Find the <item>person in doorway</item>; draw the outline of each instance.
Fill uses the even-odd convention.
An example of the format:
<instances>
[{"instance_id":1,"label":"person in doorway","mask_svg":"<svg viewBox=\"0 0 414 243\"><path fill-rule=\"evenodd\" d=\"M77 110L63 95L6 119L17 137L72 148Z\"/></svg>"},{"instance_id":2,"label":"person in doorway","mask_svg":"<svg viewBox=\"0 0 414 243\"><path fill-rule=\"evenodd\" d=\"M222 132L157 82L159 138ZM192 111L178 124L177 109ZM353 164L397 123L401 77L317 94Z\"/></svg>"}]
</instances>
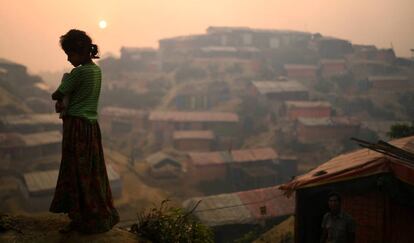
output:
<instances>
[{"instance_id":1,"label":"person in doorway","mask_svg":"<svg viewBox=\"0 0 414 243\"><path fill-rule=\"evenodd\" d=\"M328 195L328 203L329 211L324 216L322 222L322 230L321 243L355 243L355 228L356 228L354 220L352 217L341 209L341 195L335 192L333 192Z\"/></svg>"}]
</instances>

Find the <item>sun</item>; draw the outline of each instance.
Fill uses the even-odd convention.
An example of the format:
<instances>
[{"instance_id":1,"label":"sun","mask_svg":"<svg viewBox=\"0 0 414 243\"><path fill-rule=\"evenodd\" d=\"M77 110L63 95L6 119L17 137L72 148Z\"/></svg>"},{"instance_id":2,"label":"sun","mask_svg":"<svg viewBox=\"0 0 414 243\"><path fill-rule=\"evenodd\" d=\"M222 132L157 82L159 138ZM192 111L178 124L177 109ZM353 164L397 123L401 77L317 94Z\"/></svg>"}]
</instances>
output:
<instances>
[{"instance_id":1,"label":"sun","mask_svg":"<svg viewBox=\"0 0 414 243\"><path fill-rule=\"evenodd\" d=\"M99 20L99 26L101 29L105 29L107 26L107 22L105 20L101 20L100 22Z\"/></svg>"}]
</instances>

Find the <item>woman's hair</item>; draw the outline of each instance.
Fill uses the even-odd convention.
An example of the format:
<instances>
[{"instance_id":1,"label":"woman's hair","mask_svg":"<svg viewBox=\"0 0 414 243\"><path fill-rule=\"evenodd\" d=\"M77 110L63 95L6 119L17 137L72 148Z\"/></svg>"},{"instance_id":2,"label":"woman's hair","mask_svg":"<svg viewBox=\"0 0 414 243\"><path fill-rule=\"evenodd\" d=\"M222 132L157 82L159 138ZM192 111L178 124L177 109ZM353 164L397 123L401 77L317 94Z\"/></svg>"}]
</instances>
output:
<instances>
[{"instance_id":1,"label":"woman's hair","mask_svg":"<svg viewBox=\"0 0 414 243\"><path fill-rule=\"evenodd\" d=\"M89 54L91 58L95 59L100 57L97 55L99 51L97 45L92 43L92 41L90 37L83 31L75 29L70 29L66 34L61 36L60 39L60 44L62 48L66 53L70 52L74 52L80 54Z\"/></svg>"}]
</instances>

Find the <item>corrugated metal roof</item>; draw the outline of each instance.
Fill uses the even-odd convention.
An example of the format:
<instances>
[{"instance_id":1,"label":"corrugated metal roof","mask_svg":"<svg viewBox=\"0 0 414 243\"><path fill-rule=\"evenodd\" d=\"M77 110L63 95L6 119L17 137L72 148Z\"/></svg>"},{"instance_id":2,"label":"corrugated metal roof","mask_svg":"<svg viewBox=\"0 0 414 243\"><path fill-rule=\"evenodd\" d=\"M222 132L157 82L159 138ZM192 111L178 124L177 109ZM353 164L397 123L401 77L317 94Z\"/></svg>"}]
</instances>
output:
<instances>
[{"instance_id":1,"label":"corrugated metal roof","mask_svg":"<svg viewBox=\"0 0 414 243\"><path fill-rule=\"evenodd\" d=\"M204 131L202 130L194 130L190 131L175 131L173 134L173 139L177 140L184 139L200 139L211 140L215 138L215 136L213 132L209 130Z\"/></svg>"},{"instance_id":2,"label":"corrugated metal roof","mask_svg":"<svg viewBox=\"0 0 414 243\"><path fill-rule=\"evenodd\" d=\"M348 62L354 66L363 65L377 65L386 66L390 66L390 64L384 61L377 60L359 59L349 59Z\"/></svg>"},{"instance_id":3,"label":"corrugated metal roof","mask_svg":"<svg viewBox=\"0 0 414 243\"><path fill-rule=\"evenodd\" d=\"M27 189L29 192L34 194L39 193L51 192L55 189L59 173L59 170L50 170L46 171L39 171L27 173L23 175ZM107 164L106 167L109 181L113 181L120 180L120 176L113 168L110 164Z\"/></svg>"},{"instance_id":4,"label":"corrugated metal roof","mask_svg":"<svg viewBox=\"0 0 414 243\"><path fill-rule=\"evenodd\" d=\"M254 149L234 150L231 151L231 155L233 159L234 162L243 162L254 161L273 160L278 158L277 154L275 150L271 148L256 148Z\"/></svg>"},{"instance_id":5,"label":"corrugated metal roof","mask_svg":"<svg viewBox=\"0 0 414 243\"><path fill-rule=\"evenodd\" d=\"M171 156L163 152L159 152L152 154L146 158L147 163L152 167L153 167L164 160L166 160L166 159L174 162L178 165L181 166L181 163L177 160Z\"/></svg>"},{"instance_id":6,"label":"corrugated metal roof","mask_svg":"<svg viewBox=\"0 0 414 243\"><path fill-rule=\"evenodd\" d=\"M159 42L163 42L178 41L183 41L196 40L207 36L204 34L196 34L198 35L194 35L180 36L168 38L160 39Z\"/></svg>"},{"instance_id":7,"label":"corrugated metal roof","mask_svg":"<svg viewBox=\"0 0 414 243\"><path fill-rule=\"evenodd\" d=\"M234 63L243 64L248 64L252 63L252 60L239 58L231 57L201 57L199 58L195 58L193 59L193 63L209 64L209 63L214 62L224 63L231 64L236 64Z\"/></svg>"},{"instance_id":8,"label":"corrugated metal roof","mask_svg":"<svg viewBox=\"0 0 414 243\"><path fill-rule=\"evenodd\" d=\"M50 131L46 132L42 132L29 134L21 134L20 136L25 146L35 146L48 144L59 143L61 142L62 138L60 131Z\"/></svg>"},{"instance_id":9,"label":"corrugated metal roof","mask_svg":"<svg viewBox=\"0 0 414 243\"><path fill-rule=\"evenodd\" d=\"M49 91L51 88L47 83L43 82L37 82L36 81L35 86L40 89L45 91Z\"/></svg>"},{"instance_id":10,"label":"corrugated metal roof","mask_svg":"<svg viewBox=\"0 0 414 243\"><path fill-rule=\"evenodd\" d=\"M225 46L207 46L209 47L204 47L200 49L204 52L237 52L237 48L233 47Z\"/></svg>"},{"instance_id":11,"label":"corrugated metal roof","mask_svg":"<svg viewBox=\"0 0 414 243\"><path fill-rule=\"evenodd\" d=\"M216 26L211 26L207 28L207 32L208 34L221 33L244 32L259 33L280 34L301 35L311 36L311 33L307 32L291 30L263 29L258 28L242 27L236 27Z\"/></svg>"},{"instance_id":12,"label":"corrugated metal roof","mask_svg":"<svg viewBox=\"0 0 414 243\"><path fill-rule=\"evenodd\" d=\"M43 171L27 173L24 174L24 178L28 191L34 193L39 192L43 192L52 191L55 189L59 172L58 170L52 170L50 171Z\"/></svg>"},{"instance_id":13,"label":"corrugated metal roof","mask_svg":"<svg viewBox=\"0 0 414 243\"><path fill-rule=\"evenodd\" d=\"M52 114L33 114L13 115L5 116L0 118L0 122L5 125L58 125L62 123L60 119L59 120L59 116L54 113L50 113Z\"/></svg>"},{"instance_id":14,"label":"corrugated metal roof","mask_svg":"<svg viewBox=\"0 0 414 243\"><path fill-rule=\"evenodd\" d=\"M320 64L344 64L346 63L345 59L321 59L320 62Z\"/></svg>"},{"instance_id":15,"label":"corrugated metal roof","mask_svg":"<svg viewBox=\"0 0 414 243\"><path fill-rule=\"evenodd\" d=\"M252 83L261 94L278 93L288 92L307 91L306 87L296 81L291 80L289 81L253 81Z\"/></svg>"},{"instance_id":16,"label":"corrugated metal roof","mask_svg":"<svg viewBox=\"0 0 414 243\"><path fill-rule=\"evenodd\" d=\"M237 114L228 112L184 112L162 111L155 111L150 113L149 118L150 121L160 121L183 122L238 122L239 118Z\"/></svg>"},{"instance_id":17,"label":"corrugated metal roof","mask_svg":"<svg viewBox=\"0 0 414 243\"><path fill-rule=\"evenodd\" d=\"M285 64L284 67L286 69L309 69L316 70L319 68L315 65L311 65L301 64Z\"/></svg>"},{"instance_id":18,"label":"corrugated metal roof","mask_svg":"<svg viewBox=\"0 0 414 243\"><path fill-rule=\"evenodd\" d=\"M0 148L9 148L18 146L22 146L24 145L24 141L21 138L20 134L16 133L1 133L0 136Z\"/></svg>"},{"instance_id":19,"label":"corrugated metal roof","mask_svg":"<svg viewBox=\"0 0 414 243\"><path fill-rule=\"evenodd\" d=\"M252 220L251 214L247 208L243 204L237 194L222 194L211 196L194 198L187 200L182 205L189 210L196 205L197 202L201 200L201 202L196 209L194 213L202 222L210 226L215 226L231 224L246 224L251 222Z\"/></svg>"},{"instance_id":20,"label":"corrugated metal roof","mask_svg":"<svg viewBox=\"0 0 414 243\"><path fill-rule=\"evenodd\" d=\"M404 81L408 80L408 77L404 76L371 76L367 78L369 79L367 80L372 81L384 81L382 80L391 81Z\"/></svg>"},{"instance_id":21,"label":"corrugated metal roof","mask_svg":"<svg viewBox=\"0 0 414 243\"><path fill-rule=\"evenodd\" d=\"M202 222L210 226L216 226L234 224L257 224L258 220L283 216L291 214L294 212L294 198L288 198L284 196L282 191L279 190L277 186L272 187L246 191L240 192L193 198L186 200L183 204L186 209L190 210L195 206L198 201L202 200L194 212L194 213ZM262 213L263 207L265 207L265 212Z\"/></svg>"},{"instance_id":22,"label":"corrugated metal roof","mask_svg":"<svg viewBox=\"0 0 414 243\"><path fill-rule=\"evenodd\" d=\"M197 152L189 153L189 157L190 157L192 163L199 166L208 165L221 164L225 163L230 162L230 160L226 160L226 156L222 153L226 154L227 152L227 157L229 156L227 151L223 151L225 152Z\"/></svg>"},{"instance_id":23,"label":"corrugated metal roof","mask_svg":"<svg viewBox=\"0 0 414 243\"><path fill-rule=\"evenodd\" d=\"M109 181L116 181L121 179L120 176L120 174L114 170L113 166L110 164L106 164L106 166L108 178Z\"/></svg>"},{"instance_id":24,"label":"corrugated metal roof","mask_svg":"<svg viewBox=\"0 0 414 243\"><path fill-rule=\"evenodd\" d=\"M356 178L369 175L373 173L379 173L372 169L374 166L379 167L387 161L381 158L387 158L385 155L368 149L360 149L353 152L339 155L324 163L318 166L314 169L304 174L297 177L292 181L281 186L281 188L290 192L297 189L314 185L320 185L328 183L334 180L343 180L351 178ZM389 143L397 147L402 148L411 152L414 153L414 136L394 140ZM388 167L383 166L379 171L387 170Z\"/></svg>"},{"instance_id":25,"label":"corrugated metal roof","mask_svg":"<svg viewBox=\"0 0 414 243\"><path fill-rule=\"evenodd\" d=\"M121 50L123 52L133 53L140 52L157 52L157 49L150 47L122 47Z\"/></svg>"},{"instance_id":26,"label":"corrugated metal roof","mask_svg":"<svg viewBox=\"0 0 414 243\"><path fill-rule=\"evenodd\" d=\"M110 106L102 109L101 114L102 115L112 116L117 117L143 117L149 114L148 113L148 112L141 110L125 108Z\"/></svg>"},{"instance_id":27,"label":"corrugated metal roof","mask_svg":"<svg viewBox=\"0 0 414 243\"><path fill-rule=\"evenodd\" d=\"M295 107L304 108L325 107L330 108L331 106L332 105L328 102L324 101L285 101L286 106L289 108Z\"/></svg>"},{"instance_id":28,"label":"corrugated metal roof","mask_svg":"<svg viewBox=\"0 0 414 243\"><path fill-rule=\"evenodd\" d=\"M348 117L325 117L323 118L298 118L297 121L302 124L306 126L333 126L348 125L358 126L360 123L357 119Z\"/></svg>"},{"instance_id":29,"label":"corrugated metal roof","mask_svg":"<svg viewBox=\"0 0 414 243\"><path fill-rule=\"evenodd\" d=\"M230 151L208 152L197 152L189 153L189 156L193 164L198 166L219 164L230 163L235 163L252 162L257 161L272 160L277 159L278 155L272 148L258 148L254 149L234 150Z\"/></svg>"},{"instance_id":30,"label":"corrugated metal roof","mask_svg":"<svg viewBox=\"0 0 414 243\"><path fill-rule=\"evenodd\" d=\"M277 217L293 214L294 213L295 203L294 197L292 198L287 198L284 194L277 186L272 187L264 188L248 191L236 192L242 202L249 210L254 219L272 218ZM263 214L261 211L261 207L266 207L266 213Z\"/></svg>"},{"instance_id":31,"label":"corrugated metal roof","mask_svg":"<svg viewBox=\"0 0 414 243\"><path fill-rule=\"evenodd\" d=\"M270 176L274 177L277 172L273 169L268 166L254 165L256 166L251 166L248 168L242 167L241 170L243 173L244 174L251 177L265 177Z\"/></svg>"}]
</instances>

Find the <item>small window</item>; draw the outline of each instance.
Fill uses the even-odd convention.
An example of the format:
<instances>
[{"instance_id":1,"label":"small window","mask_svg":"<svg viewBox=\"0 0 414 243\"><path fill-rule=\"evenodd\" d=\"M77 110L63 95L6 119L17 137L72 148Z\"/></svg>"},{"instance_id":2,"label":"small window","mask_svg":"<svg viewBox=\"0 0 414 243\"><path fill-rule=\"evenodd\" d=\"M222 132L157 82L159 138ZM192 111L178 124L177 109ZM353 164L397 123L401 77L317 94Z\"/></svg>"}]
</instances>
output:
<instances>
[{"instance_id":1,"label":"small window","mask_svg":"<svg viewBox=\"0 0 414 243\"><path fill-rule=\"evenodd\" d=\"M260 210L261 215L266 215L267 213L267 207L266 206L262 206L261 205Z\"/></svg>"}]
</instances>

